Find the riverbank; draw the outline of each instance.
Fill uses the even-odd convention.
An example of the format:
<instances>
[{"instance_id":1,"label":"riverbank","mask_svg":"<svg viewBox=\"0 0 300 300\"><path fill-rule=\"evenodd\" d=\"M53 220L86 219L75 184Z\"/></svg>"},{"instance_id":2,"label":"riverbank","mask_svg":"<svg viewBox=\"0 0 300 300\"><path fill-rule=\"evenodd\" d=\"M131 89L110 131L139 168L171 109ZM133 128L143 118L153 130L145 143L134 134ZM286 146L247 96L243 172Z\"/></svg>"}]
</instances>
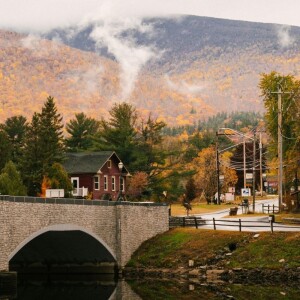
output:
<instances>
[{"instance_id":1,"label":"riverbank","mask_svg":"<svg viewBox=\"0 0 300 300\"><path fill-rule=\"evenodd\" d=\"M124 271L125 277L145 277L162 278L183 277L181 278L193 277L206 281L212 279L235 282L248 281L252 282L266 280L266 282L271 281L286 282L290 280L296 281L300 281L300 233L291 232L261 233L258 234L246 232L223 232L207 230L199 230L188 228L176 228L145 242L141 246L134 254Z\"/></svg>"}]
</instances>

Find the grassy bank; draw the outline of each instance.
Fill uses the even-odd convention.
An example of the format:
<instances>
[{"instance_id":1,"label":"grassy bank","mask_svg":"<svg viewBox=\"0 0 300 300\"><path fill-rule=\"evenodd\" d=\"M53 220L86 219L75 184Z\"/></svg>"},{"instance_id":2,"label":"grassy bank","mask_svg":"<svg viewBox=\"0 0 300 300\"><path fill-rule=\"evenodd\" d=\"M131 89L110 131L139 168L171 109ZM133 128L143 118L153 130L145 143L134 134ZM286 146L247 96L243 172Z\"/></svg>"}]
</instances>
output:
<instances>
[{"instance_id":1,"label":"grassy bank","mask_svg":"<svg viewBox=\"0 0 300 300\"><path fill-rule=\"evenodd\" d=\"M251 268L262 267L275 269L285 267L300 267L300 233L259 233L258 236L253 233L239 232L231 232L204 230L199 230L188 228L176 228L145 242L134 254L128 266L134 267L157 268L173 268L188 267L188 260L194 260L195 266L214 265L222 267L235 268Z\"/></svg>"}]
</instances>

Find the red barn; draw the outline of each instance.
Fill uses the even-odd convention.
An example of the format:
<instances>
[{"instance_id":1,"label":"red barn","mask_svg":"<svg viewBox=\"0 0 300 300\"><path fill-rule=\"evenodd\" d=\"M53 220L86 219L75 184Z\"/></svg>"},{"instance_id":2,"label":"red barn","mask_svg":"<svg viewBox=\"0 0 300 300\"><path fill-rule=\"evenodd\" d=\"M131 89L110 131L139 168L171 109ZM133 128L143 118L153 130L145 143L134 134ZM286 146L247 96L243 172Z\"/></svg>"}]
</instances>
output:
<instances>
[{"instance_id":1,"label":"red barn","mask_svg":"<svg viewBox=\"0 0 300 300\"><path fill-rule=\"evenodd\" d=\"M125 197L126 179L130 174L114 151L102 151L101 152L83 153L67 153L67 159L63 164L71 179L73 186L73 196L78 197L90 196L92 199L113 200L117 200Z\"/></svg>"}]
</instances>

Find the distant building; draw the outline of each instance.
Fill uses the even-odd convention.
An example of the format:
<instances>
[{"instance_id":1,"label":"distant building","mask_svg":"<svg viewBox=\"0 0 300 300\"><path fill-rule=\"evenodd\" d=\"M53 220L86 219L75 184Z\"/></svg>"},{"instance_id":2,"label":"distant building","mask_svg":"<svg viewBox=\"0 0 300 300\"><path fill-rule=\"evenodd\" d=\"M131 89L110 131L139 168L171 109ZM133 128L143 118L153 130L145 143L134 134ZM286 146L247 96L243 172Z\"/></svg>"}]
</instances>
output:
<instances>
[{"instance_id":1,"label":"distant building","mask_svg":"<svg viewBox=\"0 0 300 300\"><path fill-rule=\"evenodd\" d=\"M120 200L125 197L126 189L126 179L130 174L115 152L111 151L100 151L102 152L80 153L67 153L67 158L63 165L70 177L73 187L73 197L82 197L89 196L93 199L112 200Z\"/></svg>"}]
</instances>

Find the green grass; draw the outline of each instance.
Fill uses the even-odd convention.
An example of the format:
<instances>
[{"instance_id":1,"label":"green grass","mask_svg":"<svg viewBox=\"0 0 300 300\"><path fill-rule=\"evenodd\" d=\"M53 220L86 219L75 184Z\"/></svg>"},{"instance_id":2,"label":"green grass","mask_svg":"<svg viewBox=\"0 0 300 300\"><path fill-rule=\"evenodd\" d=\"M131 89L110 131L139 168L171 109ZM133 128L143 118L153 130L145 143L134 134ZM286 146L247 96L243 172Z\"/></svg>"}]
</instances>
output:
<instances>
[{"instance_id":1,"label":"green grass","mask_svg":"<svg viewBox=\"0 0 300 300\"><path fill-rule=\"evenodd\" d=\"M128 265L132 267L161 268L172 268L187 267L188 263L190 259L195 261L195 266L199 266L214 263L215 257L225 252L229 252L229 245L233 244L237 246L232 255L224 260L217 261L221 266L236 267L250 268L263 267L267 268L296 267L300 267L300 233L260 233L259 238L254 238L254 233L204 230L198 230L190 228L176 228L145 242L141 246L134 254ZM278 261L282 259L286 260L283 263Z\"/></svg>"}]
</instances>

